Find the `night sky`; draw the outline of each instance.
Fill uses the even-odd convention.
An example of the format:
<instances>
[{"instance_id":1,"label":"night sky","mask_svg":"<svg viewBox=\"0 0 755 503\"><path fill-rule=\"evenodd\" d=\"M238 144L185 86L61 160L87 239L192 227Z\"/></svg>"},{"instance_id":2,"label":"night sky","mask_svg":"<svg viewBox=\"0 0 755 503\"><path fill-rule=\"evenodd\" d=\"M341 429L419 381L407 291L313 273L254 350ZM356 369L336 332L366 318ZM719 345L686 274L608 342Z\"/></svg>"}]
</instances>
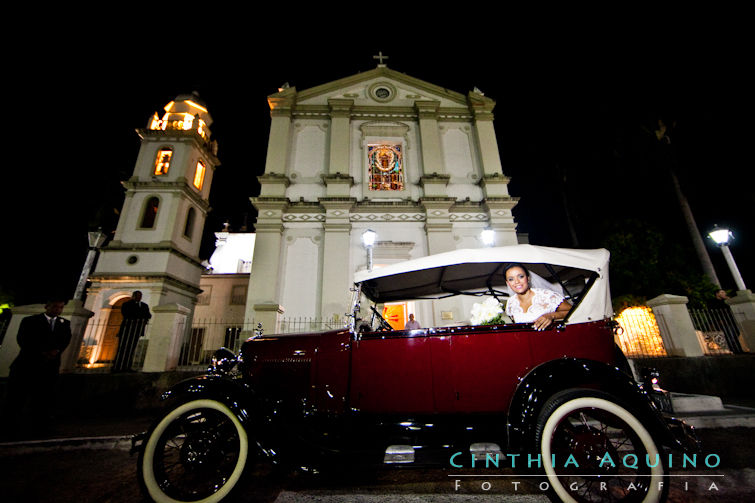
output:
<instances>
[{"instance_id":1,"label":"night sky","mask_svg":"<svg viewBox=\"0 0 755 503\"><path fill-rule=\"evenodd\" d=\"M701 231L706 232L715 224L731 226L736 236L731 250L750 289L755 281L752 173L750 107L752 85L746 74L752 58L732 35L656 36L638 32L583 34L529 32L520 36L498 35L496 29L470 30L468 35L458 31L427 43L378 37L356 44L318 30L300 39L241 35L230 37L197 35L197 48L150 37L146 31L74 34L51 42L43 50L28 49L8 55L5 65L14 87L6 105L6 154L12 158L3 171L3 270L0 287L17 305L43 301L50 291L71 296L87 252L86 232L98 221L115 228L113 208L120 209L124 192L119 182L131 176L140 144L134 128L145 127L152 114L180 94L198 91L213 117L212 134L219 144L220 165L215 174L201 259L210 257L214 234L227 219L234 231L255 220L249 197L259 194L256 176L263 173L270 121L266 98L285 82L301 90L376 67L372 56L382 50L389 68L464 94L476 86L496 102L495 123L504 172L511 177L510 192L521 199L514 212L520 231L528 233L532 244L571 247L601 247L606 235L620 228L651 226L676 247L670 253L693 249L663 163L659 163L652 132L659 118L675 126L671 133L679 177ZM736 287L718 249L707 246L723 287ZM689 266L700 268L693 255ZM510 18L500 29L512 26Z\"/></svg>"}]
</instances>

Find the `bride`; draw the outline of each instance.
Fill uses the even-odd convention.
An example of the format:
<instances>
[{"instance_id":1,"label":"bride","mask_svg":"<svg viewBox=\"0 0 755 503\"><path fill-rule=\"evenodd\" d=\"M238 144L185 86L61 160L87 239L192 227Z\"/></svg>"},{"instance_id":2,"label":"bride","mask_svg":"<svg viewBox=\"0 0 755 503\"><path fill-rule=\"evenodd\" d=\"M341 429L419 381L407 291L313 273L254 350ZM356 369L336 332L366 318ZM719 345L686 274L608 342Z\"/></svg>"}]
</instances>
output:
<instances>
[{"instance_id":1,"label":"bride","mask_svg":"<svg viewBox=\"0 0 755 503\"><path fill-rule=\"evenodd\" d=\"M506 314L517 323L533 323L533 327L537 330L543 330L551 325L553 321L565 318L571 306L562 295L550 289L531 287L531 274L522 264L509 264L503 271L507 286L514 294L509 299L506 306Z\"/></svg>"}]
</instances>

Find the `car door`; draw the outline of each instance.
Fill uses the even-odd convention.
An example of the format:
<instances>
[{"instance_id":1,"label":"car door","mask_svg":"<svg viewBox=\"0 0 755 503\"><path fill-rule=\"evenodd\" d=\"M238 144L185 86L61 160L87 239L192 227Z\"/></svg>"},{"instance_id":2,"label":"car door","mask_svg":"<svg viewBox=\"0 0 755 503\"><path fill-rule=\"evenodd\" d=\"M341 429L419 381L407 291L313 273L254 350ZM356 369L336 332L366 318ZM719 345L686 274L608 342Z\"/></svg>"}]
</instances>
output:
<instances>
[{"instance_id":1,"label":"car door","mask_svg":"<svg viewBox=\"0 0 755 503\"><path fill-rule=\"evenodd\" d=\"M445 335L436 338L432 354L432 364L436 375L435 384L436 407L438 412L457 413L482 413L505 412L520 377L524 376L531 367L532 357L528 338L532 330L524 327L504 327L495 329L485 326L471 326L445 329L437 329L436 335Z\"/></svg>"},{"instance_id":2,"label":"car door","mask_svg":"<svg viewBox=\"0 0 755 503\"><path fill-rule=\"evenodd\" d=\"M431 354L431 337L428 337L427 330L418 330L406 331L395 331L370 332L362 334L353 342L352 351L350 402L352 409L367 413L434 413L433 376Z\"/></svg>"}]
</instances>

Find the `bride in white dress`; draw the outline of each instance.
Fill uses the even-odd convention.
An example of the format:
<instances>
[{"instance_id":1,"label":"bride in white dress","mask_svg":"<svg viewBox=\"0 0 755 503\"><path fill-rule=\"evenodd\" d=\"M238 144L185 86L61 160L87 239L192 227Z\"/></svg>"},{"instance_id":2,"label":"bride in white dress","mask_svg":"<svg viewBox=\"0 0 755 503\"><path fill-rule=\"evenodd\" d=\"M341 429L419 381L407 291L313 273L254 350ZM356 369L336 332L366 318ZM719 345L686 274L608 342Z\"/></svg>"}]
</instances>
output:
<instances>
[{"instance_id":1,"label":"bride in white dress","mask_svg":"<svg viewBox=\"0 0 755 503\"><path fill-rule=\"evenodd\" d=\"M504 269L503 273L508 287L514 294L508 300L505 313L517 323L533 323L533 327L537 330L543 330L551 325L553 321L563 319L571 307L561 294L547 288L531 287L531 273L521 264L511 264Z\"/></svg>"}]
</instances>

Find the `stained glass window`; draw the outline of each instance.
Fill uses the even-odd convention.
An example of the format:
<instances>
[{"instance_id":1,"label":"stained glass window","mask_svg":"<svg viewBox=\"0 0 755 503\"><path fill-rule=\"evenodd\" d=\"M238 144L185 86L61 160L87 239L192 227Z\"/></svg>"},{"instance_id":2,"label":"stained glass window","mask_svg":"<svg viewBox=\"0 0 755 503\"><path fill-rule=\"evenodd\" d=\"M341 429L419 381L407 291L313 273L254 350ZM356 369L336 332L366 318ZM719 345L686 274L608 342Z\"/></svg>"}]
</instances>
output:
<instances>
[{"instance_id":1,"label":"stained glass window","mask_svg":"<svg viewBox=\"0 0 755 503\"><path fill-rule=\"evenodd\" d=\"M401 144L382 144L368 144L369 184L369 190L379 190L383 191L390 190L404 190L404 184L403 153Z\"/></svg>"}]
</instances>

